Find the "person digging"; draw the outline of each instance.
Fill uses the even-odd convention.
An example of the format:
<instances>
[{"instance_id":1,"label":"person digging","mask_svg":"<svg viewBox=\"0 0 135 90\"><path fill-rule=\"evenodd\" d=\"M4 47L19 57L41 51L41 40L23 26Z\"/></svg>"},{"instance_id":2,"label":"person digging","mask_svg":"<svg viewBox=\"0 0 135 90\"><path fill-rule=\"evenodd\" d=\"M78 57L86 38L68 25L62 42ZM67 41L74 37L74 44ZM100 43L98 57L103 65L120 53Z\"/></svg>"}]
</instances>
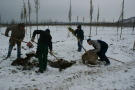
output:
<instances>
[{"instance_id":1,"label":"person digging","mask_svg":"<svg viewBox=\"0 0 135 90\"><path fill-rule=\"evenodd\" d=\"M110 65L110 61L109 60L105 54L107 52L108 48L108 44L105 42L101 40L95 40L87 39L87 42L88 44L93 46L95 48L93 50L89 50L96 53L100 59L98 60L101 61L105 61L105 63L106 61L105 66Z\"/></svg>"},{"instance_id":2,"label":"person digging","mask_svg":"<svg viewBox=\"0 0 135 90\"><path fill-rule=\"evenodd\" d=\"M10 37L9 36L8 34L10 30L11 32L11 36L9 40L9 44L8 53L6 57L6 59L10 57L11 55L11 51L12 53L13 45L14 47L16 43L17 45L17 58L20 58L21 56L21 43L23 40L25 36L25 24L23 23L19 23L18 25L10 26L6 28L5 35L6 37Z\"/></svg>"},{"instance_id":3,"label":"person digging","mask_svg":"<svg viewBox=\"0 0 135 90\"><path fill-rule=\"evenodd\" d=\"M78 25L76 30L74 31L74 35L77 37L78 41L78 50L76 51L81 52L83 42L84 38L84 32L81 27L81 25Z\"/></svg>"},{"instance_id":4,"label":"person digging","mask_svg":"<svg viewBox=\"0 0 135 90\"><path fill-rule=\"evenodd\" d=\"M50 51L51 56L53 54L52 51L52 36L50 34L50 30L48 29L44 30L46 31L42 30L34 30L31 41L34 42L34 41L36 34L39 34L40 36L38 40L37 48L36 55L37 59L38 57L39 65L39 70L35 72L40 73L44 73L42 72L46 71L47 67L47 63L48 49L49 46Z\"/></svg>"}]
</instances>

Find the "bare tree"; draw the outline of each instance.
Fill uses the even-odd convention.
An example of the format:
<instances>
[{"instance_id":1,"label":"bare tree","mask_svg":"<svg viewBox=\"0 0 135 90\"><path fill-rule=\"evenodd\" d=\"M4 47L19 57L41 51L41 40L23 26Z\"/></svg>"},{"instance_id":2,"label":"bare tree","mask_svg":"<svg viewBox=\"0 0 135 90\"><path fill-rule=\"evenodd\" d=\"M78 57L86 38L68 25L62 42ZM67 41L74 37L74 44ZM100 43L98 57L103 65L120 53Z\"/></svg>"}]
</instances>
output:
<instances>
[{"instance_id":1,"label":"bare tree","mask_svg":"<svg viewBox=\"0 0 135 90\"><path fill-rule=\"evenodd\" d=\"M117 36L118 34L119 25L119 21L118 19L117 26Z\"/></svg>"},{"instance_id":2,"label":"bare tree","mask_svg":"<svg viewBox=\"0 0 135 90\"><path fill-rule=\"evenodd\" d=\"M34 0L35 2L35 6L36 18L37 29L38 31L38 13L40 6L39 0ZM38 34L37 36L37 41L38 39Z\"/></svg>"},{"instance_id":3,"label":"bare tree","mask_svg":"<svg viewBox=\"0 0 135 90\"><path fill-rule=\"evenodd\" d=\"M68 17L69 23L71 22L72 18L72 9L71 4L71 0L70 0L70 4ZM71 32L68 32L68 36L66 37L70 37L69 33Z\"/></svg>"},{"instance_id":4,"label":"bare tree","mask_svg":"<svg viewBox=\"0 0 135 90\"><path fill-rule=\"evenodd\" d=\"M123 22L124 14L124 0L123 0L122 5L122 11L120 16L121 24L121 28L120 39L122 35L123 26Z\"/></svg>"},{"instance_id":5,"label":"bare tree","mask_svg":"<svg viewBox=\"0 0 135 90\"><path fill-rule=\"evenodd\" d=\"M35 6L36 18L36 23L38 24L38 13L40 6L39 0L34 0L35 2ZM38 25L37 26L37 31L38 29Z\"/></svg>"},{"instance_id":6,"label":"bare tree","mask_svg":"<svg viewBox=\"0 0 135 90\"><path fill-rule=\"evenodd\" d=\"M23 1L23 15L24 23L27 23L27 12L26 5L24 1L24 0Z\"/></svg>"},{"instance_id":7,"label":"bare tree","mask_svg":"<svg viewBox=\"0 0 135 90\"><path fill-rule=\"evenodd\" d=\"M97 24L98 26L99 16L99 8L98 6L98 10L97 19ZM96 36L97 34L97 25L96 27Z\"/></svg>"},{"instance_id":8,"label":"bare tree","mask_svg":"<svg viewBox=\"0 0 135 90\"><path fill-rule=\"evenodd\" d=\"M22 8L20 16L21 20L21 22L25 21L23 19L24 17L23 12L24 14L23 10Z\"/></svg>"},{"instance_id":9,"label":"bare tree","mask_svg":"<svg viewBox=\"0 0 135 90\"><path fill-rule=\"evenodd\" d=\"M84 24L85 19L83 16L83 22Z\"/></svg>"},{"instance_id":10,"label":"bare tree","mask_svg":"<svg viewBox=\"0 0 135 90\"><path fill-rule=\"evenodd\" d=\"M92 23L93 13L93 7L92 0L90 0L90 24ZM91 28L92 30L91 24L90 26L90 30L89 39L91 36Z\"/></svg>"},{"instance_id":11,"label":"bare tree","mask_svg":"<svg viewBox=\"0 0 135 90\"><path fill-rule=\"evenodd\" d=\"M0 15L0 25L1 23L1 13Z\"/></svg>"},{"instance_id":12,"label":"bare tree","mask_svg":"<svg viewBox=\"0 0 135 90\"><path fill-rule=\"evenodd\" d=\"M133 27L132 36L134 34L134 30L135 24L135 19L133 23Z\"/></svg>"},{"instance_id":13,"label":"bare tree","mask_svg":"<svg viewBox=\"0 0 135 90\"><path fill-rule=\"evenodd\" d=\"M28 14L29 20L29 24L31 24L31 10L32 12L30 1L28 0ZM31 25L29 26L30 32L30 39L31 37Z\"/></svg>"},{"instance_id":14,"label":"bare tree","mask_svg":"<svg viewBox=\"0 0 135 90\"><path fill-rule=\"evenodd\" d=\"M0 16L0 31L1 29L1 23L2 25L1 18L1 13Z\"/></svg>"},{"instance_id":15,"label":"bare tree","mask_svg":"<svg viewBox=\"0 0 135 90\"><path fill-rule=\"evenodd\" d=\"M79 18L77 15L77 21L78 23Z\"/></svg>"},{"instance_id":16,"label":"bare tree","mask_svg":"<svg viewBox=\"0 0 135 90\"><path fill-rule=\"evenodd\" d=\"M26 23L27 25L27 12L26 5L24 1L24 0L23 1L23 9L21 13L21 19L23 19L23 23ZM26 36L27 34L27 28L26 30Z\"/></svg>"},{"instance_id":17,"label":"bare tree","mask_svg":"<svg viewBox=\"0 0 135 90\"><path fill-rule=\"evenodd\" d=\"M70 5L69 12L68 16L69 22L70 23L72 19L71 16L72 18L72 12L71 11L72 9L71 4L71 0L70 1Z\"/></svg>"}]
</instances>

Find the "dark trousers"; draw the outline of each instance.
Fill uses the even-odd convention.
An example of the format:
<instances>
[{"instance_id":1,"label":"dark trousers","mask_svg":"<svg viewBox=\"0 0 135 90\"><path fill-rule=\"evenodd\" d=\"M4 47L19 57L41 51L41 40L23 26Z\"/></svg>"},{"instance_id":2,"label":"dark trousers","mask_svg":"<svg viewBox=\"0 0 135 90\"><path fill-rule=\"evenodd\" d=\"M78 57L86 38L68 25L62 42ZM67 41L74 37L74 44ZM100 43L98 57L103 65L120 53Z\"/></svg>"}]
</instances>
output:
<instances>
[{"instance_id":1,"label":"dark trousers","mask_svg":"<svg viewBox=\"0 0 135 90\"><path fill-rule=\"evenodd\" d=\"M101 49L97 54L101 60L107 62L105 63L110 63L110 62L106 55L105 55L108 49L108 45L106 44L100 43L101 45Z\"/></svg>"},{"instance_id":2,"label":"dark trousers","mask_svg":"<svg viewBox=\"0 0 135 90\"><path fill-rule=\"evenodd\" d=\"M38 56L39 66L39 71L42 72L46 70L47 66L47 61L48 49L48 45L42 44L38 44L37 49Z\"/></svg>"},{"instance_id":3,"label":"dark trousers","mask_svg":"<svg viewBox=\"0 0 135 90\"><path fill-rule=\"evenodd\" d=\"M20 58L21 56L21 45L18 41L17 43L17 58ZM12 48L13 50L13 45L9 44L8 52L7 57L10 57L11 56Z\"/></svg>"},{"instance_id":4,"label":"dark trousers","mask_svg":"<svg viewBox=\"0 0 135 90\"><path fill-rule=\"evenodd\" d=\"M83 40L78 40L78 51L81 51L83 42Z\"/></svg>"}]
</instances>

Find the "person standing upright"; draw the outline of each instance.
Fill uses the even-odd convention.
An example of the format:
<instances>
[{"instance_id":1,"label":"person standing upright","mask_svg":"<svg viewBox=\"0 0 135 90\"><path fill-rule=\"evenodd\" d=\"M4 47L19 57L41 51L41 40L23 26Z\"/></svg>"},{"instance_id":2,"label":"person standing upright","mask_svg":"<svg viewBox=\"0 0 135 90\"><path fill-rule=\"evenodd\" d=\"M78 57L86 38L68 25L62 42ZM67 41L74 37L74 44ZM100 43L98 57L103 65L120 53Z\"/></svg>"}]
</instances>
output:
<instances>
[{"instance_id":1,"label":"person standing upright","mask_svg":"<svg viewBox=\"0 0 135 90\"><path fill-rule=\"evenodd\" d=\"M76 51L80 52L82 50L82 46L84 38L84 32L81 28L81 25L78 25L77 28L74 33L78 40L78 50Z\"/></svg>"},{"instance_id":2,"label":"person standing upright","mask_svg":"<svg viewBox=\"0 0 135 90\"><path fill-rule=\"evenodd\" d=\"M23 23L19 23L18 25L12 26L7 27L6 31L5 32L5 36L9 37L8 32L9 34L10 29L11 31L11 36L9 40L9 44L8 53L6 59L10 57L11 55L11 51L12 53L13 45L14 47L16 43L17 45L17 58L20 58L21 56L21 40L22 42L25 36L25 24Z\"/></svg>"}]
</instances>

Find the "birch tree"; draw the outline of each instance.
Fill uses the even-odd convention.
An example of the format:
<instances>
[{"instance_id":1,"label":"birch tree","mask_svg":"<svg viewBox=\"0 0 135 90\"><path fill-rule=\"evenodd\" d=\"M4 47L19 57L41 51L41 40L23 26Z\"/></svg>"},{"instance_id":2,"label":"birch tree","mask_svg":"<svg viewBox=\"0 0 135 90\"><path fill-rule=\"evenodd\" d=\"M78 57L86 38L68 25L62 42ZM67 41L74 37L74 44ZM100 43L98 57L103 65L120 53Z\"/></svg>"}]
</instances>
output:
<instances>
[{"instance_id":1,"label":"birch tree","mask_svg":"<svg viewBox=\"0 0 135 90\"><path fill-rule=\"evenodd\" d=\"M134 30L135 24L135 19L133 23L133 27L132 36L134 34Z\"/></svg>"},{"instance_id":2,"label":"birch tree","mask_svg":"<svg viewBox=\"0 0 135 90\"><path fill-rule=\"evenodd\" d=\"M98 10L97 19L97 24L98 26L99 16L99 8L98 6ZM96 27L96 36L97 34L97 25Z\"/></svg>"},{"instance_id":3,"label":"birch tree","mask_svg":"<svg viewBox=\"0 0 135 90\"><path fill-rule=\"evenodd\" d=\"M35 2L35 6L36 18L37 29L38 31L38 13L40 6L39 0L34 0ZM37 41L38 39L38 34L37 36Z\"/></svg>"},{"instance_id":4,"label":"birch tree","mask_svg":"<svg viewBox=\"0 0 135 90\"><path fill-rule=\"evenodd\" d=\"M92 23L93 13L93 7L92 0L90 0L90 24ZM92 26L90 25L90 31L89 37L90 39L91 35Z\"/></svg>"},{"instance_id":5,"label":"birch tree","mask_svg":"<svg viewBox=\"0 0 135 90\"><path fill-rule=\"evenodd\" d=\"M37 29L38 31L38 13L40 6L39 0L34 0L35 2L35 6L36 18Z\"/></svg>"},{"instance_id":6,"label":"birch tree","mask_svg":"<svg viewBox=\"0 0 135 90\"><path fill-rule=\"evenodd\" d=\"M79 18L77 15L77 21L78 23Z\"/></svg>"},{"instance_id":7,"label":"birch tree","mask_svg":"<svg viewBox=\"0 0 135 90\"><path fill-rule=\"evenodd\" d=\"M68 16L69 24L71 23L72 17L71 19L72 15L72 9L71 4L71 0L70 0L70 4ZM68 35L67 37L71 36L69 34L71 32L68 32Z\"/></svg>"},{"instance_id":8,"label":"birch tree","mask_svg":"<svg viewBox=\"0 0 135 90\"><path fill-rule=\"evenodd\" d=\"M30 1L28 0L28 12L29 24L31 24L31 13L32 11ZM29 26L30 32L30 39L31 37L31 25Z\"/></svg>"},{"instance_id":9,"label":"birch tree","mask_svg":"<svg viewBox=\"0 0 135 90\"><path fill-rule=\"evenodd\" d=\"M24 1L24 0L23 1L23 9L21 13L21 18L23 21L23 23L27 24L27 12L26 5ZM27 34L27 28L26 30L26 36Z\"/></svg>"},{"instance_id":10,"label":"birch tree","mask_svg":"<svg viewBox=\"0 0 135 90\"><path fill-rule=\"evenodd\" d=\"M0 15L0 25L1 23L1 13Z\"/></svg>"},{"instance_id":11,"label":"birch tree","mask_svg":"<svg viewBox=\"0 0 135 90\"><path fill-rule=\"evenodd\" d=\"M1 18L1 13L0 16L0 31L1 29L1 23L2 25Z\"/></svg>"},{"instance_id":12,"label":"birch tree","mask_svg":"<svg viewBox=\"0 0 135 90\"><path fill-rule=\"evenodd\" d=\"M22 23L24 21L23 18L24 17L23 12L23 8L21 11L20 18Z\"/></svg>"},{"instance_id":13,"label":"birch tree","mask_svg":"<svg viewBox=\"0 0 135 90\"><path fill-rule=\"evenodd\" d=\"M71 19L72 15L71 9L72 11L71 4L71 0L70 1L70 5L68 17L69 23L71 22L72 18Z\"/></svg>"},{"instance_id":14,"label":"birch tree","mask_svg":"<svg viewBox=\"0 0 135 90\"><path fill-rule=\"evenodd\" d=\"M24 0L23 1L23 15L24 23L27 23L27 12L26 5L24 1Z\"/></svg>"},{"instance_id":15,"label":"birch tree","mask_svg":"<svg viewBox=\"0 0 135 90\"><path fill-rule=\"evenodd\" d=\"M84 24L85 19L83 16L83 22Z\"/></svg>"},{"instance_id":16,"label":"birch tree","mask_svg":"<svg viewBox=\"0 0 135 90\"><path fill-rule=\"evenodd\" d=\"M123 0L122 5L122 11L120 16L121 24L121 28L120 39L122 35L123 26L123 22L124 14L124 0Z\"/></svg>"}]
</instances>

